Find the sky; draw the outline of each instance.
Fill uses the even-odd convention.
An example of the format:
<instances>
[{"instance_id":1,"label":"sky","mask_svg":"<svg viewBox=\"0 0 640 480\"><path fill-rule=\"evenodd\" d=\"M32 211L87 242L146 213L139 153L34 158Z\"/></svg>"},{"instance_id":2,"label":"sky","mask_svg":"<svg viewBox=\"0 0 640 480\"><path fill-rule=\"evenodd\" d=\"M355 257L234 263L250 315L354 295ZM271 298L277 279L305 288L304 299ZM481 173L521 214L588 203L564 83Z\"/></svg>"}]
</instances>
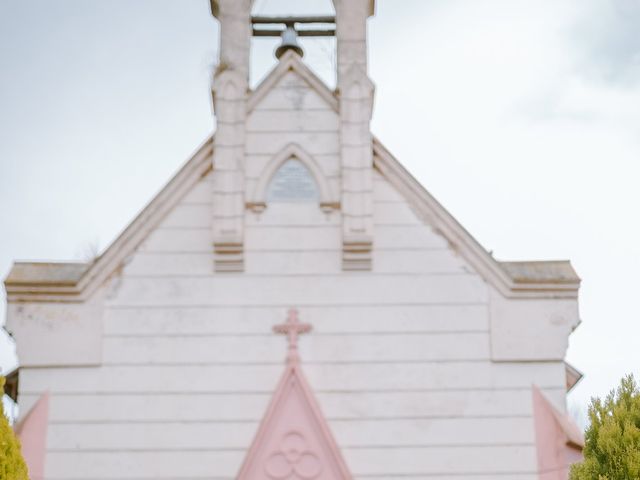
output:
<instances>
[{"instance_id":1,"label":"sky","mask_svg":"<svg viewBox=\"0 0 640 480\"><path fill-rule=\"evenodd\" d=\"M499 260L570 259L583 281L580 293L581 324L571 337L567 360L586 375L569 396L569 411L583 424L589 397L606 395L626 373L640 374L640 280L640 45L640 0L377 0L377 14L369 23L370 74L377 87L372 130L405 166ZM85 260L105 248L159 190L214 128L208 85L217 57L217 26L209 11L208 0L0 0L0 276L6 276L13 260ZM303 39L307 62L328 84L335 84L335 45L331 39ZM255 0L254 14L331 13L329 0ZM255 39L252 54L252 85L256 84L274 64L273 50L276 40ZM13 343L0 331L0 368L6 372L17 363ZM4 323L5 305L1 295L0 324Z\"/></svg>"}]
</instances>

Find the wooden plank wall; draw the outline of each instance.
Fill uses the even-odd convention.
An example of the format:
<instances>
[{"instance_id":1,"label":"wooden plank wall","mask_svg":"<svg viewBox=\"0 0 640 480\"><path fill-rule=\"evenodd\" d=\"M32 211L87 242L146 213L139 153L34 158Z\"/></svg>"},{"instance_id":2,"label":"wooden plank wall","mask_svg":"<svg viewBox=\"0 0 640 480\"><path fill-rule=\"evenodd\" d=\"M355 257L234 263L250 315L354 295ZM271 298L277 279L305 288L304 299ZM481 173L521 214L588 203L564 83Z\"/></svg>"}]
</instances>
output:
<instances>
[{"instance_id":1,"label":"wooden plank wall","mask_svg":"<svg viewBox=\"0 0 640 480\"><path fill-rule=\"evenodd\" d=\"M341 272L341 214L324 214L314 204L271 204L263 214L247 213L245 274L216 274L213 270L211 239L211 177L204 178L157 227L124 268L105 309L103 366L96 368L49 368L24 370L21 381L23 408L28 408L46 388L52 391L46 472L49 480L78 479L232 479L236 475L284 365L285 340L271 333L271 325L283 322L288 307L298 306L302 320L313 324L314 331L300 340L304 369L355 479L533 480L537 479L530 385L537 384L560 405L564 402L564 368L561 362L491 363L487 285L449 247L445 240L421 222L402 198L379 174L375 179L375 243L373 272ZM268 159L292 138L318 159L334 188L339 188L337 115L295 77L285 77L285 85L272 90L248 120L248 189L253 187Z\"/></svg>"}]
</instances>

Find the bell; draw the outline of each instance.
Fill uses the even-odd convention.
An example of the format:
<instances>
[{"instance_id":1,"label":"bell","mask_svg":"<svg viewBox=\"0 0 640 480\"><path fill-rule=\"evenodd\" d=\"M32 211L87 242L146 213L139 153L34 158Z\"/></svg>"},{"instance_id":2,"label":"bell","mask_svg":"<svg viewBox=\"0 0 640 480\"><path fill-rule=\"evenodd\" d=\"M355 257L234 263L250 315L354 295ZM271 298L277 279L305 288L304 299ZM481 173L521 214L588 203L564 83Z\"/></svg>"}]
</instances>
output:
<instances>
[{"instance_id":1,"label":"bell","mask_svg":"<svg viewBox=\"0 0 640 480\"><path fill-rule=\"evenodd\" d=\"M297 33L293 25L287 25L281 36L282 41L281 45L276 48L275 53L276 58L279 59L283 56L286 51L291 50L295 51L300 57L303 57L304 53L302 48L299 45L297 41Z\"/></svg>"}]
</instances>

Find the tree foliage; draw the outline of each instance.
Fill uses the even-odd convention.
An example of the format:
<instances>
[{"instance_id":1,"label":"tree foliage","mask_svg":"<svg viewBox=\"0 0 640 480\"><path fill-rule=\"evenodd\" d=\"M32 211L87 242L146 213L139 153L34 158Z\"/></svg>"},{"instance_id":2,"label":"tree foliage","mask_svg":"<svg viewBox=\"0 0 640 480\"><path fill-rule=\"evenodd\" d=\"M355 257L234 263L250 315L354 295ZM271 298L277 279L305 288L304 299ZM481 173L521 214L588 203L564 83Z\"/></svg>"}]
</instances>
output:
<instances>
[{"instance_id":1,"label":"tree foliage","mask_svg":"<svg viewBox=\"0 0 640 480\"><path fill-rule=\"evenodd\" d=\"M617 391L612 391L604 400L593 398L589 410L590 425L585 434L584 462L572 466L570 474L570 480L627 480L640 478L640 392L632 374L621 380Z\"/></svg>"},{"instance_id":2,"label":"tree foliage","mask_svg":"<svg viewBox=\"0 0 640 480\"><path fill-rule=\"evenodd\" d=\"M8 418L0 410L0 479L5 480L28 480L27 466L21 454L19 442L10 426ZM4 385L5 381L4 377L0 377L0 401L4 393Z\"/></svg>"}]
</instances>

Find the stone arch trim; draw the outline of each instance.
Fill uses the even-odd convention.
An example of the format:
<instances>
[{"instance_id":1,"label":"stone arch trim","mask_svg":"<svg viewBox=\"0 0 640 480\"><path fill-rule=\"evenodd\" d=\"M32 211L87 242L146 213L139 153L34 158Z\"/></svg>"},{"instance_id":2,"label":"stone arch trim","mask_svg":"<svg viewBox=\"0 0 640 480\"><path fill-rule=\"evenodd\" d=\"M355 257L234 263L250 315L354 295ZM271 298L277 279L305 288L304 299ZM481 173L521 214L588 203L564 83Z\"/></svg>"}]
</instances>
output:
<instances>
[{"instance_id":1,"label":"stone arch trim","mask_svg":"<svg viewBox=\"0 0 640 480\"><path fill-rule=\"evenodd\" d=\"M263 170L250 198L247 203L247 207L257 212L262 212L267 206L266 198L268 187L273 177L279 168L290 158L294 158L302 163L311 173L316 183L320 200L320 208L324 211L329 211L340 208L340 202L332 192L327 180L320 166L311 155L306 152L302 147L295 143L290 143L272 157Z\"/></svg>"}]
</instances>

